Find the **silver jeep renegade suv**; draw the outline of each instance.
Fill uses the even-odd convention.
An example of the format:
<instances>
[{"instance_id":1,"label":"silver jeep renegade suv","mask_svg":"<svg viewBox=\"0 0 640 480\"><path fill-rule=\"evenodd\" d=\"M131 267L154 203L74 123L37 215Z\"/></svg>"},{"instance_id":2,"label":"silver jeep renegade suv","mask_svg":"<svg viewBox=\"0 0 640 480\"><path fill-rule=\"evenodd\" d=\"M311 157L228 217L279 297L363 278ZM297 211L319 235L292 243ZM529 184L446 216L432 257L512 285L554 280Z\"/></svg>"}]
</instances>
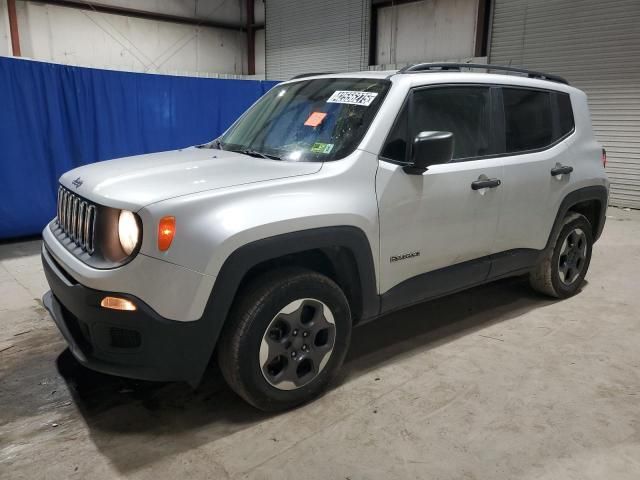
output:
<instances>
[{"instance_id":1,"label":"silver jeep renegade suv","mask_svg":"<svg viewBox=\"0 0 640 480\"><path fill-rule=\"evenodd\" d=\"M214 351L225 378L233 390L259 409L272 410L289 408L318 396L344 362L352 327L406 306L508 276L527 274L535 290L561 299L577 293L586 275L594 243L603 231L608 195L604 150L594 138L585 94L557 76L511 68L468 65L420 64L397 71L308 76L281 83L259 100L221 136L207 145L86 165L64 174L60 180L57 215L43 231L42 261L50 288L43 301L79 362L97 371L137 378L198 384Z\"/></svg>"}]
</instances>

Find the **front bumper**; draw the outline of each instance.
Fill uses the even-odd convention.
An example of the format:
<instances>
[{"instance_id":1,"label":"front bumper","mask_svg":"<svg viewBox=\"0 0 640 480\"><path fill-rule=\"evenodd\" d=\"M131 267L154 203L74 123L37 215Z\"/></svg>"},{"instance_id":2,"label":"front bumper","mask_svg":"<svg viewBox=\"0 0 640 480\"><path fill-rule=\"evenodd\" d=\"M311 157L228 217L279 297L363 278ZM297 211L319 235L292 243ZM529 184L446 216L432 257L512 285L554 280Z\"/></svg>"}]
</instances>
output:
<instances>
[{"instance_id":1,"label":"front bumper","mask_svg":"<svg viewBox=\"0 0 640 480\"><path fill-rule=\"evenodd\" d=\"M202 318L215 281L215 277L202 274L178 265L139 253L126 265L110 269L96 269L86 264L78 258L79 251L72 252L65 244L71 240L60 239L54 233L54 219L43 231L43 248L58 264L63 266L66 273L84 286L95 290L108 292L113 291L126 292L142 300L155 312L167 319L181 321L194 321Z\"/></svg>"},{"instance_id":2,"label":"front bumper","mask_svg":"<svg viewBox=\"0 0 640 480\"><path fill-rule=\"evenodd\" d=\"M105 373L146 380L169 381L185 381L194 386L198 384L212 354L212 345L206 319L187 322L169 320L161 316L139 299L132 295L95 290L77 283L53 258L45 248L42 252L42 260L45 274L51 290L44 295L43 303L66 340L72 353L79 362L91 369ZM102 308L99 303L105 295L114 295L132 300L137 306L137 311L119 311Z\"/></svg>"}]
</instances>

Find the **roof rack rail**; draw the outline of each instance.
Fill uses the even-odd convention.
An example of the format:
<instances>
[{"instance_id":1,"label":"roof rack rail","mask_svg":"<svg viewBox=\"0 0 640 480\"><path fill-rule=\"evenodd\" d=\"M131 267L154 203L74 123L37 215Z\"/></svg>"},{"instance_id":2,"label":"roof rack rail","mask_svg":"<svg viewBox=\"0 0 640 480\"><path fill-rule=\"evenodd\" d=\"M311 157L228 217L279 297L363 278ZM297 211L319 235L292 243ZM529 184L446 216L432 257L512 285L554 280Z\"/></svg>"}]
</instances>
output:
<instances>
[{"instance_id":1,"label":"roof rack rail","mask_svg":"<svg viewBox=\"0 0 640 480\"><path fill-rule=\"evenodd\" d=\"M334 73L335 72L316 72L312 73L307 73L299 74L294 76L289 79L290 80L298 79L308 77L320 75L326 75Z\"/></svg>"},{"instance_id":2,"label":"roof rack rail","mask_svg":"<svg viewBox=\"0 0 640 480\"><path fill-rule=\"evenodd\" d=\"M407 66L399 70L396 74L442 71L462 71L462 69L479 69L499 71L510 72L524 74L528 77L552 81L569 85L569 82L561 76L534 71L522 68L489 64L461 63L420 63Z\"/></svg>"}]
</instances>

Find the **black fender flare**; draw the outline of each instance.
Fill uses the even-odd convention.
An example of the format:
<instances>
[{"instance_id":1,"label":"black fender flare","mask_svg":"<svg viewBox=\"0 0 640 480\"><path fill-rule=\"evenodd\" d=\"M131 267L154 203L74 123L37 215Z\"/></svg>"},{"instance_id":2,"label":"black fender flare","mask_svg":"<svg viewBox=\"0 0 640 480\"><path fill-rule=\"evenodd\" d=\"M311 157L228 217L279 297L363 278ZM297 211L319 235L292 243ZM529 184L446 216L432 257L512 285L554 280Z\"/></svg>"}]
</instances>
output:
<instances>
[{"instance_id":1,"label":"black fender flare","mask_svg":"<svg viewBox=\"0 0 640 480\"><path fill-rule=\"evenodd\" d=\"M593 186L583 187L573 191L566 195L559 208L545 248L549 248L556 230L559 226L569 210L574 206L585 201L595 200L599 201L601 205L596 225L593 225L594 229L593 233L594 243L599 238L603 230L606 218L606 212L608 204L608 189L602 185L595 185Z\"/></svg>"},{"instance_id":2,"label":"black fender flare","mask_svg":"<svg viewBox=\"0 0 640 480\"><path fill-rule=\"evenodd\" d=\"M351 226L333 226L309 229L282 234L254 241L240 247L227 257L217 276L202 317L198 322L202 324L202 334L206 336L198 367L194 365L194 379L189 383L197 384L205 370L208 361L214 350L232 304L244 277L252 268L264 262L285 256L310 250L332 247L344 247L350 251L357 265L359 286L362 299L362 318L372 318L379 314L380 303L377 291L377 282L371 246L365 234L361 229Z\"/></svg>"}]
</instances>

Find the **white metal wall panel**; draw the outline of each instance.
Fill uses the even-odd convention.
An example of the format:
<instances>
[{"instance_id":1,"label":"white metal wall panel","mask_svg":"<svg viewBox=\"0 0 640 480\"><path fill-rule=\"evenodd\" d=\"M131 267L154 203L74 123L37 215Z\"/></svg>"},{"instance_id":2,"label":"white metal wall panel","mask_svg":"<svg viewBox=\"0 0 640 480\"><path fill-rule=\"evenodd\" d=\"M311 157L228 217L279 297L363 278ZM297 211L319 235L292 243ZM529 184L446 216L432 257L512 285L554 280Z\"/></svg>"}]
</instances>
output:
<instances>
[{"instance_id":1,"label":"white metal wall panel","mask_svg":"<svg viewBox=\"0 0 640 480\"><path fill-rule=\"evenodd\" d=\"M475 45L478 10L478 0L423 0L414 2L382 7L377 12L376 64L394 64L431 61L440 61L444 59L459 59L473 57Z\"/></svg>"},{"instance_id":2,"label":"white metal wall panel","mask_svg":"<svg viewBox=\"0 0 640 480\"><path fill-rule=\"evenodd\" d=\"M110 14L30 1L20 1L16 3L22 55L35 60L74 65L131 71L199 76L216 76L220 74L240 75L245 71L246 59L246 34L240 31L191 25ZM158 11L167 11L160 6L177 2L157 1ZM148 6L150 0L135 3Z\"/></svg>"},{"instance_id":3,"label":"white metal wall panel","mask_svg":"<svg viewBox=\"0 0 640 480\"><path fill-rule=\"evenodd\" d=\"M595 0L495 0L490 52L490 63L510 64L559 74L566 77L572 84L588 93L594 130L598 139L607 148L609 163L607 169L612 185L610 202L614 205L640 208L640 0L605 1Z\"/></svg>"},{"instance_id":4,"label":"white metal wall panel","mask_svg":"<svg viewBox=\"0 0 640 480\"><path fill-rule=\"evenodd\" d=\"M8 56L12 55L12 48L11 44L9 22L8 15L8 11L7 7L6 0L0 0L0 56Z\"/></svg>"},{"instance_id":5,"label":"white metal wall panel","mask_svg":"<svg viewBox=\"0 0 640 480\"><path fill-rule=\"evenodd\" d=\"M284 80L298 74L313 72L334 72L355 71L367 69L368 63L369 0L266 0L266 79Z\"/></svg>"}]
</instances>

